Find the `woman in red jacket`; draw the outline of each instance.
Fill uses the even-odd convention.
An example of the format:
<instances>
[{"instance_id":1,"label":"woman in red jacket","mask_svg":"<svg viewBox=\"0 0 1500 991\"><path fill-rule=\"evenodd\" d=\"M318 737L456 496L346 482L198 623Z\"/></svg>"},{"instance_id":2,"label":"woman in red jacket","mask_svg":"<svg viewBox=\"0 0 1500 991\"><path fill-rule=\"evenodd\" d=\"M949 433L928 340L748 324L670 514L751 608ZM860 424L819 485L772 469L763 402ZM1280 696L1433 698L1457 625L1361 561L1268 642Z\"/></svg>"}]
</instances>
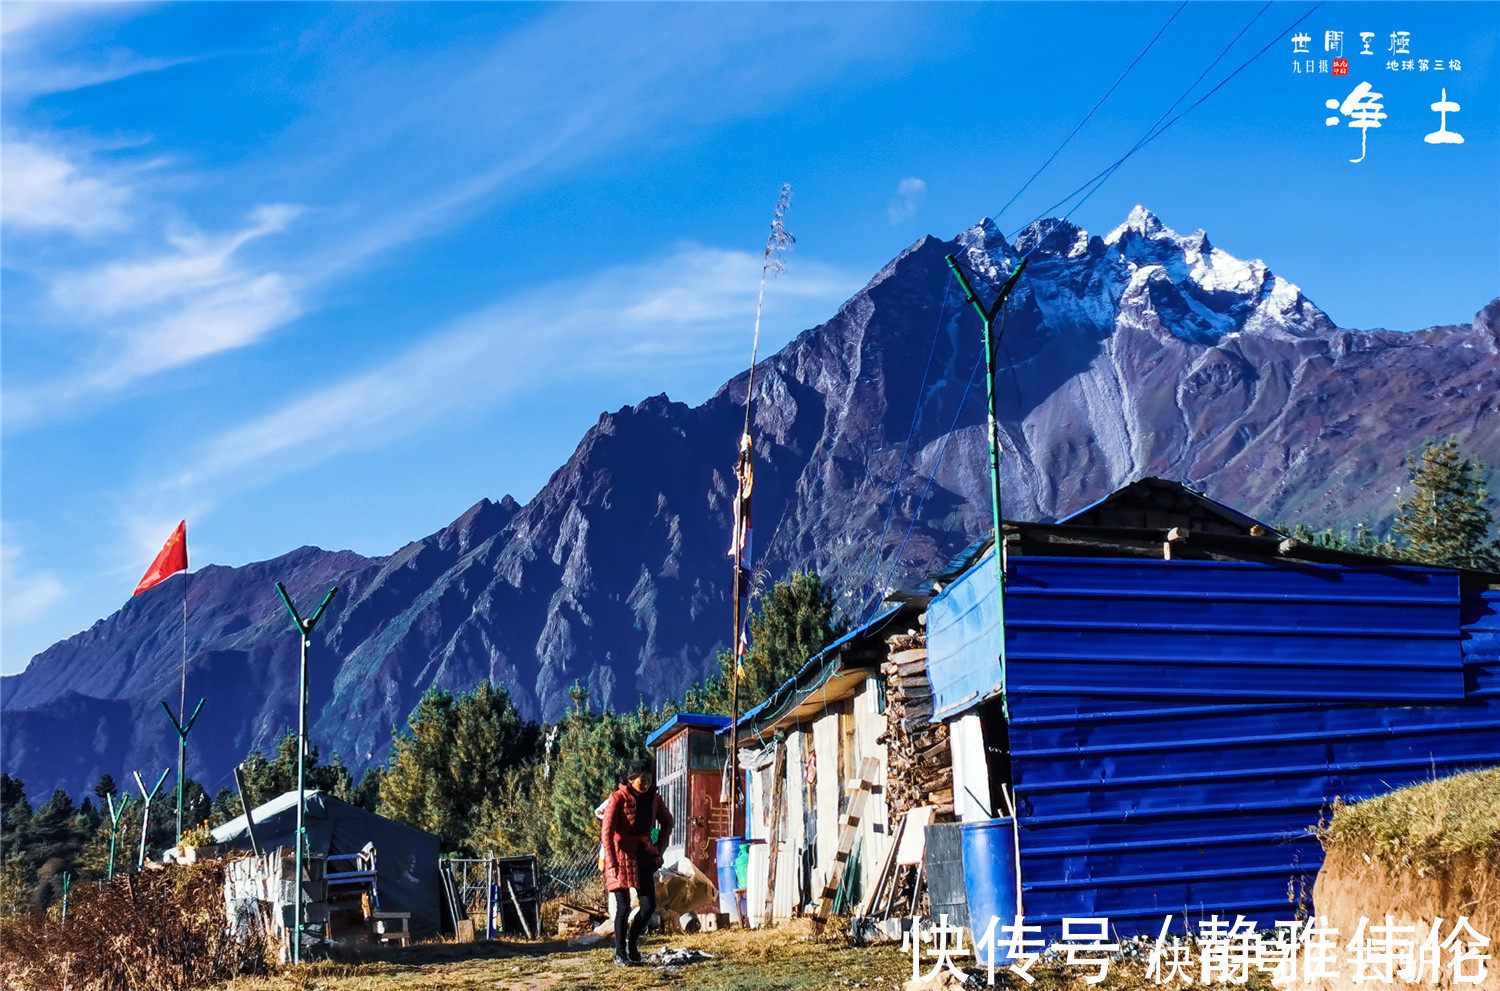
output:
<instances>
[{"instance_id":1,"label":"woman in red jacket","mask_svg":"<svg viewBox=\"0 0 1500 991\"><path fill-rule=\"evenodd\" d=\"M605 806L601 822L601 842L607 890L614 896L615 965L634 966L643 962L637 943L655 910L654 870L661 864L660 850L666 847L675 822L655 788L654 761L642 760L630 766L624 780L610 796ZM629 891L636 888L639 906L633 920L629 922ZM650 833L658 823L660 831L654 843Z\"/></svg>"}]
</instances>

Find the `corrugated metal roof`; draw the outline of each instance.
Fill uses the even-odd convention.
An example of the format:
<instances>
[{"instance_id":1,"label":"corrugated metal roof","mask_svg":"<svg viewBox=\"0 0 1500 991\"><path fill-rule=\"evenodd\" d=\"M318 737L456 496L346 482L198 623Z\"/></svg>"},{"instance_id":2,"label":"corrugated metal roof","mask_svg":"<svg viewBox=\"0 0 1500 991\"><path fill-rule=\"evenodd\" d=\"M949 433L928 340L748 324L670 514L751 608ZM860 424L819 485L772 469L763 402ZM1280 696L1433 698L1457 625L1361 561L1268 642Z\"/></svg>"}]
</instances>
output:
<instances>
[{"instance_id":1,"label":"corrugated metal roof","mask_svg":"<svg viewBox=\"0 0 1500 991\"><path fill-rule=\"evenodd\" d=\"M1123 934L1156 930L1164 914L1242 913L1267 925L1289 916L1288 892L1309 891L1323 854L1311 833L1335 797L1359 799L1431 777L1500 761L1500 591L1461 593L1457 573L1441 569L1280 563L1016 558L1006 585L1010 765L1020 811L1023 891L1028 921L1047 925L1065 916L1108 916ZM934 689L962 681L943 665L974 663L942 641L966 628L941 615L950 606L935 598L929 609L929 661ZM993 596L993 559L986 557L967 574ZM965 650L998 653L978 637Z\"/></svg>"},{"instance_id":2,"label":"corrugated metal roof","mask_svg":"<svg viewBox=\"0 0 1500 991\"><path fill-rule=\"evenodd\" d=\"M1254 528L1258 527L1274 533L1275 528L1240 511L1217 501L1182 483L1157 477L1145 477L1122 487L1099 499L1057 520L1058 524L1065 524L1075 520L1111 503L1130 501L1141 493L1157 490L1165 490L1183 494L1226 522L1248 533Z\"/></svg>"},{"instance_id":3,"label":"corrugated metal roof","mask_svg":"<svg viewBox=\"0 0 1500 991\"><path fill-rule=\"evenodd\" d=\"M808 660L797 672L774 691L765 701L742 714L739 720L741 731L747 730L763 717L788 705L799 688L805 690L818 686L831 672L831 664L836 660L842 647L858 638L878 629L899 612L907 607L907 603L898 603L879 612L867 622L836 640Z\"/></svg>"}]
</instances>

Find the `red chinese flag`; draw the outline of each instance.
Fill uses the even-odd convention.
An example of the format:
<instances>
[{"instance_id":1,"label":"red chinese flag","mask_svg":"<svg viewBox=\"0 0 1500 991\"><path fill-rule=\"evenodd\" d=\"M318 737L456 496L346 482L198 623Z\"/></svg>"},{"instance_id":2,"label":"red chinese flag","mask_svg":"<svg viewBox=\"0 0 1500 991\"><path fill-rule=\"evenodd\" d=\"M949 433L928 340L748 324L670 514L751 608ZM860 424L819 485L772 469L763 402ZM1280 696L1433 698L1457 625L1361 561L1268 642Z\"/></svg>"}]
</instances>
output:
<instances>
[{"instance_id":1,"label":"red chinese flag","mask_svg":"<svg viewBox=\"0 0 1500 991\"><path fill-rule=\"evenodd\" d=\"M186 537L186 524L183 520L178 525L137 586L133 595L138 595L164 580L171 575L188 569Z\"/></svg>"}]
</instances>

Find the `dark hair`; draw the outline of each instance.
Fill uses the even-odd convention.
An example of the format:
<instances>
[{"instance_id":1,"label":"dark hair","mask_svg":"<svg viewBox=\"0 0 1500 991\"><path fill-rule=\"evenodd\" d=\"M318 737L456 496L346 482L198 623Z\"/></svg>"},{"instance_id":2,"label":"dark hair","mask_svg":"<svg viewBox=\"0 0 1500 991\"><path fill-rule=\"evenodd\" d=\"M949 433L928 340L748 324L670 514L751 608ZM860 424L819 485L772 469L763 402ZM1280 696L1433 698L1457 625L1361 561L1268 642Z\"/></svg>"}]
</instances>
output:
<instances>
[{"instance_id":1,"label":"dark hair","mask_svg":"<svg viewBox=\"0 0 1500 991\"><path fill-rule=\"evenodd\" d=\"M655 761L651 759L640 759L628 765L622 780L626 782L640 775L650 775L654 780L656 773Z\"/></svg>"}]
</instances>

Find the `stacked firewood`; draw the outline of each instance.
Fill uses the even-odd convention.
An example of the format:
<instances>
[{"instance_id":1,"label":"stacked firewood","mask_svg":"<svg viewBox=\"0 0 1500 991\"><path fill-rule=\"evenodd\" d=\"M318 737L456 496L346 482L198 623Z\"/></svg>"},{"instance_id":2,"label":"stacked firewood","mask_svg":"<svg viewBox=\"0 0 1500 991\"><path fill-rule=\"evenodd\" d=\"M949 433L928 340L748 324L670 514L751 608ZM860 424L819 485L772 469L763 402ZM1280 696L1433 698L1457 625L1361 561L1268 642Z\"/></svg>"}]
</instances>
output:
<instances>
[{"instance_id":1,"label":"stacked firewood","mask_svg":"<svg viewBox=\"0 0 1500 991\"><path fill-rule=\"evenodd\" d=\"M921 806L936 806L936 821L951 819L954 810L953 779L948 727L943 724L929 724L933 709L933 695L926 671L926 636L916 630L887 638L889 654L881 668L886 684L886 729L878 741L886 745L888 756L886 803L893 823L908 809Z\"/></svg>"}]
</instances>

